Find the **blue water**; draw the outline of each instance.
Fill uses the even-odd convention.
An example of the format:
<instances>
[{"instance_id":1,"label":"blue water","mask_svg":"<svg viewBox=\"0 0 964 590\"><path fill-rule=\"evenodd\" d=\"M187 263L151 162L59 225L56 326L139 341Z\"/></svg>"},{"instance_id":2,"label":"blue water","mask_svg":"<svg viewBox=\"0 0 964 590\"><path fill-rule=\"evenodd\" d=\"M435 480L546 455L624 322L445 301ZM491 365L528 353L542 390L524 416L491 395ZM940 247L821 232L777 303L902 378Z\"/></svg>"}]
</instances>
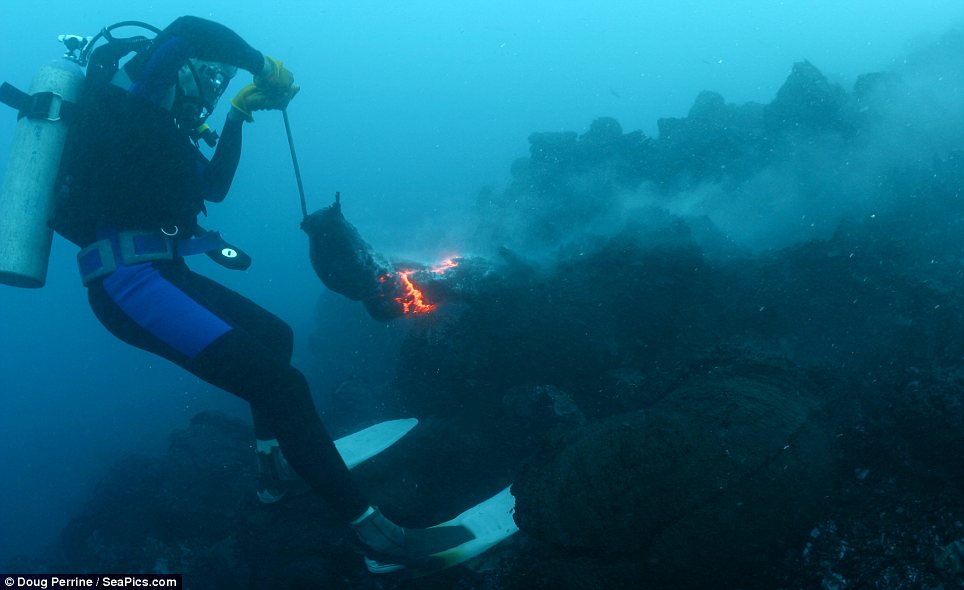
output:
<instances>
[{"instance_id":1,"label":"blue water","mask_svg":"<svg viewBox=\"0 0 964 590\"><path fill-rule=\"evenodd\" d=\"M485 3L292 0L279 7L258 1L69 3L44 0L28 3L4 2L0 12L0 48L4 54L2 78L24 89L37 66L59 55L58 33L92 34L117 20L140 19L162 27L183 13L212 18L232 27L259 50L285 60L303 89L289 110L312 210L328 203L336 189L344 194L345 212L375 246L431 259L457 251L473 221L469 212L480 188L502 190L513 159L526 155L531 131L585 131L596 116L612 116L627 130L639 129L654 136L658 117L684 116L699 91L712 88L731 102L770 101L796 61L808 59L832 80L850 88L859 73L897 67L909 50L964 22L964 7L956 0L896 4L885 0L782 2L772 0L623 2L491 1ZM123 454L163 450L168 433L200 410L215 409L245 417L246 407L174 367L115 341L91 316L75 270L72 247L58 238L54 244L47 287L37 291L0 287L0 565L15 553L34 553L52 541L78 504L88 496L105 468ZM212 206L209 222L256 257L250 272L233 274L202 261L196 267L254 299L292 324L298 336L296 363L312 376L322 399L341 377L363 365L342 362L346 356L389 362L375 344L331 334L326 344L332 355L307 354L307 340L318 326L352 325L316 317L324 290L310 269L281 116L262 112L246 130L245 151L232 193L223 205ZM0 119L0 167L4 165L16 118L7 110ZM333 302L322 313L353 313Z\"/></svg>"}]
</instances>

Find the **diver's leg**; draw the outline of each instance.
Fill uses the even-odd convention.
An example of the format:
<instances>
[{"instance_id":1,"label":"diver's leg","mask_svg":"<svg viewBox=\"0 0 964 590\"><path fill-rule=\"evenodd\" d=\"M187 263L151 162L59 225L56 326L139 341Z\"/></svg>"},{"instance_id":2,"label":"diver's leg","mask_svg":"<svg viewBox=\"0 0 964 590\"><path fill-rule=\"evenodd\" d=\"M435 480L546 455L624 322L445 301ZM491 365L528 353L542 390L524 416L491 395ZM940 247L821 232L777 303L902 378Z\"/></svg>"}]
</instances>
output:
<instances>
[{"instance_id":1,"label":"diver's leg","mask_svg":"<svg viewBox=\"0 0 964 590\"><path fill-rule=\"evenodd\" d=\"M343 519L350 524L367 551L369 569L376 573L391 573L411 567L430 566L438 554L470 541L474 536L462 526L435 527L430 529L414 529L399 527L367 502L357 489L345 463L338 454L314 407L303 375L289 365L285 367L260 366L249 361L260 356L249 347L258 347L242 331L234 330L224 335L201 353L192 364L192 372L210 382L228 390L250 391L252 406L262 412L274 431L289 463L312 488L326 490L326 499L338 509ZM233 366L229 359L249 358L242 366ZM258 396L258 392L271 392L268 396Z\"/></svg>"},{"instance_id":2,"label":"diver's leg","mask_svg":"<svg viewBox=\"0 0 964 590\"><path fill-rule=\"evenodd\" d=\"M189 296L207 309L216 310L218 315L233 327L242 329L266 347L271 353L276 354L279 361L287 364L291 362L293 351L293 332L288 324L249 299L204 276L188 270L191 276L189 285L181 285ZM276 438L268 427L266 418L252 408L253 423L257 439L264 441Z\"/></svg>"},{"instance_id":3,"label":"diver's leg","mask_svg":"<svg viewBox=\"0 0 964 590\"><path fill-rule=\"evenodd\" d=\"M203 379L250 402L274 431L291 465L353 528L369 556L369 570L381 572L394 571L430 562L439 554L472 539L471 533L462 526L407 529L394 524L371 505L357 487L317 414L303 375L240 327L233 326L214 309L207 308L200 302L229 299L228 289L209 281L198 281L183 263L149 263L123 268L89 286L89 299L96 316L113 334L125 342L173 361Z\"/></svg>"},{"instance_id":4,"label":"diver's leg","mask_svg":"<svg viewBox=\"0 0 964 590\"><path fill-rule=\"evenodd\" d=\"M279 363L264 352L262 345L242 330L235 329L225 334L200 353L186 368L206 381L247 400L275 434L285 457L295 471L315 490L319 491L327 501L336 507L345 521L355 517L368 507L367 501L358 489L319 417L311 398L307 382L302 374L290 365Z\"/></svg>"},{"instance_id":5,"label":"diver's leg","mask_svg":"<svg viewBox=\"0 0 964 590\"><path fill-rule=\"evenodd\" d=\"M115 336L128 343L171 360L204 380L248 401L276 436L287 459L297 473L347 520L355 518L368 507L367 501L358 489L316 412L304 377L274 350L243 329L236 326L210 302L215 301L222 305L231 299L230 290L210 281L201 281L182 262L142 264L123 268L90 286L89 299L96 316Z\"/></svg>"},{"instance_id":6,"label":"diver's leg","mask_svg":"<svg viewBox=\"0 0 964 590\"><path fill-rule=\"evenodd\" d=\"M290 363L292 359L294 337L292 328L283 320L244 296L202 275L186 269L184 272L191 278L188 284L182 285L182 289L196 301L208 309L216 310L217 315L235 327L240 328L250 334L285 363Z\"/></svg>"},{"instance_id":7,"label":"diver's leg","mask_svg":"<svg viewBox=\"0 0 964 590\"><path fill-rule=\"evenodd\" d=\"M233 327L242 329L275 354L281 363L290 364L293 352L293 331L287 323L247 298L202 275L191 272L190 285L185 287L194 299L209 309L217 310L217 314L228 321ZM297 492L304 491L308 488L291 467L283 453L275 431L270 425L270 420L264 413L259 404L250 404L255 437L255 455L257 462L259 481L257 496L264 503L274 503L286 496L289 491Z\"/></svg>"}]
</instances>

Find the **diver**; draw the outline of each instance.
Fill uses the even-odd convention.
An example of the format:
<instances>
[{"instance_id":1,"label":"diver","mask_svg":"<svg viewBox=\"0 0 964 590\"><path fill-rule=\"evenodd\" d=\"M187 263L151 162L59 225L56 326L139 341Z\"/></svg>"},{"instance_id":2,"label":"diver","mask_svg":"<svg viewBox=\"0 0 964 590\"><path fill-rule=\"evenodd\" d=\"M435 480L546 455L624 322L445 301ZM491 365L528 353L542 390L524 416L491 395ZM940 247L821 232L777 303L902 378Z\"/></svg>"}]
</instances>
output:
<instances>
[{"instance_id":1,"label":"diver","mask_svg":"<svg viewBox=\"0 0 964 590\"><path fill-rule=\"evenodd\" d=\"M359 538L370 572L385 573L415 568L438 559L438 555L472 539L471 533L461 525L409 530L393 523L365 498L339 455L314 406L305 377L291 365L293 334L288 324L241 295L189 269L184 257L204 253L229 266L239 253L213 233L199 228L197 214L205 212L205 201L220 202L226 197L240 159L243 123L252 122L254 110L284 110L299 91L292 74L280 61L263 55L226 26L185 15L150 39L102 45L93 53L65 152L54 230L81 247L78 261L92 310L100 322L119 340L172 361L205 381L249 402L254 420L262 478L259 497L268 503L282 497L289 469L333 507ZM238 68L253 74L253 81L236 93L219 139L206 122ZM217 146L210 160L199 149L200 141ZM134 54L119 66L126 53Z\"/></svg>"}]
</instances>

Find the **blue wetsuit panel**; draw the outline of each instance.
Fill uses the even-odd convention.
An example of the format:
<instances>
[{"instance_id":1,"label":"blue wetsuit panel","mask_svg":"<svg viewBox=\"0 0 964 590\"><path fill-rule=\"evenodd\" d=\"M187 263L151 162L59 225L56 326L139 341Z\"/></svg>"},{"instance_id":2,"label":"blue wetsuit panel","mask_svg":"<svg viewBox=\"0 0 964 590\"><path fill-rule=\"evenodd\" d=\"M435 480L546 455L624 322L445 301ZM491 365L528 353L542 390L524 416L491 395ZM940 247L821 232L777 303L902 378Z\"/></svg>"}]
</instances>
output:
<instances>
[{"instance_id":1,"label":"blue wetsuit panel","mask_svg":"<svg viewBox=\"0 0 964 590\"><path fill-rule=\"evenodd\" d=\"M120 268L103 280L103 287L110 297L132 320L162 341L186 356L193 359L216 339L231 330L231 326L165 279L152 263L143 263Z\"/></svg>"}]
</instances>

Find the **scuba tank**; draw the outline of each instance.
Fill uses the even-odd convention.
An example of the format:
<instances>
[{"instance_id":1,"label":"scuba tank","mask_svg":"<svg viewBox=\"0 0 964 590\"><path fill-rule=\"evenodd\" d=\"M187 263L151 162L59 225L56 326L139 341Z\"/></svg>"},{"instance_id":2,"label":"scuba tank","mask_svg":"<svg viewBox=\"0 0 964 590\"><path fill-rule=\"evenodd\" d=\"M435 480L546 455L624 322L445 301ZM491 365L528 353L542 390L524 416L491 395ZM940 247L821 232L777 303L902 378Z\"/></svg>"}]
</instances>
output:
<instances>
[{"instance_id":1,"label":"scuba tank","mask_svg":"<svg viewBox=\"0 0 964 590\"><path fill-rule=\"evenodd\" d=\"M4 85L5 102L15 102L20 112L8 158L5 177L0 192L0 283L21 287L41 287L45 284L53 232L48 223L53 214L55 186L67 133L70 108L78 99L85 78L81 66L65 57L41 66L33 79L28 93L21 93L8 85Z\"/></svg>"},{"instance_id":2,"label":"scuba tank","mask_svg":"<svg viewBox=\"0 0 964 590\"><path fill-rule=\"evenodd\" d=\"M117 59L149 42L145 37L115 38L110 32L119 27L139 27L157 34L158 28L136 21L125 21L105 28L95 36L59 35L58 40L68 48L63 57L42 66L34 77L28 92L22 92L6 82L0 86L0 101L18 110L18 120L8 158L5 177L0 188L0 283L13 286L39 288L45 284L53 234L51 223L55 213L55 199L61 162L72 118L77 114L77 104L87 79L103 77L117 70ZM95 46L101 38L119 49L103 52L108 59L91 60Z\"/></svg>"}]
</instances>

